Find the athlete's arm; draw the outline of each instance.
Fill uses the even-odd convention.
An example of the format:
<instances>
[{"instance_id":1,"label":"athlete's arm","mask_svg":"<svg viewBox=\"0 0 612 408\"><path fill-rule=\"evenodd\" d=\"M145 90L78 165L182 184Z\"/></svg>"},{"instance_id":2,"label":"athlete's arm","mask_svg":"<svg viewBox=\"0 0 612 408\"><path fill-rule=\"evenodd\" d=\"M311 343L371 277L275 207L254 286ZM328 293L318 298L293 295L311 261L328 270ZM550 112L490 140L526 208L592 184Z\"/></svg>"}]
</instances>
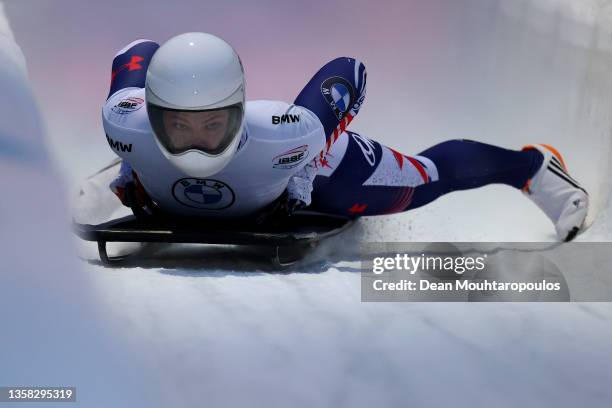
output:
<instances>
[{"instance_id":1,"label":"athlete's arm","mask_svg":"<svg viewBox=\"0 0 612 408\"><path fill-rule=\"evenodd\" d=\"M144 88L148 64L159 45L152 41L143 39L132 42L118 52L113 59L110 89L105 103L111 103L110 98L117 93L126 90L136 88ZM124 157L118 175L109 186L125 206L144 208L150 200L141 185L129 162ZM112 135L106 135L109 144L116 143Z\"/></svg>"},{"instance_id":2,"label":"athlete's arm","mask_svg":"<svg viewBox=\"0 0 612 408\"><path fill-rule=\"evenodd\" d=\"M290 177L287 187L288 199L291 200L296 200L302 202L306 206L310 205L311 201L311 193L313 189L313 182L317 172L317 166L316 159L314 159L297 172Z\"/></svg>"},{"instance_id":3,"label":"athlete's arm","mask_svg":"<svg viewBox=\"0 0 612 408\"><path fill-rule=\"evenodd\" d=\"M311 193L313 189L313 182L317 172L317 163L321 150L324 149L326 140L325 129L317 115L308 109L302 106L296 106L294 103L289 110L298 121L295 125L300 133L300 147L305 149L298 154L305 156L303 163L300 155L298 163L288 181L287 188L287 200L292 203L288 208L298 209L311 204Z\"/></svg>"}]
</instances>

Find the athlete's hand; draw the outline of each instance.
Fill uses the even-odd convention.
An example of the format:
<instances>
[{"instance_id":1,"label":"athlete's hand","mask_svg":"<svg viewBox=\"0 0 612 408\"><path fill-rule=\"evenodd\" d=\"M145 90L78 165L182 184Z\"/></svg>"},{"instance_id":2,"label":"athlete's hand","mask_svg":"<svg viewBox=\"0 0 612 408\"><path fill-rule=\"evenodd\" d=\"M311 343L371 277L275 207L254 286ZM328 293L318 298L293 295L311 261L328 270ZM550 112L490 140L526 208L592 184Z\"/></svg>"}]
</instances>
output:
<instances>
[{"instance_id":1,"label":"athlete's hand","mask_svg":"<svg viewBox=\"0 0 612 408\"><path fill-rule=\"evenodd\" d=\"M121 183L116 180L110 185L111 189L123 204L124 205L132 209L132 210L136 216L144 216L150 214L153 207L153 202L139 180L135 172L131 174L133 176Z\"/></svg>"},{"instance_id":2,"label":"athlete's hand","mask_svg":"<svg viewBox=\"0 0 612 408\"><path fill-rule=\"evenodd\" d=\"M299 199L291 198L290 199L286 189L281 196L262 210L256 217L255 222L259 225L265 224L276 225L280 224L283 220L293 215L297 211L304 208L308 205Z\"/></svg>"}]
</instances>

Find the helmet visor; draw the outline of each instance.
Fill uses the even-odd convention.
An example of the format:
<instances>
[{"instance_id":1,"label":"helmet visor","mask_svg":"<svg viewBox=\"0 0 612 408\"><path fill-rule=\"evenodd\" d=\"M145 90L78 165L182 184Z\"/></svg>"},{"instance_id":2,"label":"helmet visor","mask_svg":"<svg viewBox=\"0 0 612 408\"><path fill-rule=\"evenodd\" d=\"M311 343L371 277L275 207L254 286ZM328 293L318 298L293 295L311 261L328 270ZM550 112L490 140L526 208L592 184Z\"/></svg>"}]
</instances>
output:
<instances>
[{"instance_id":1,"label":"helmet visor","mask_svg":"<svg viewBox=\"0 0 612 408\"><path fill-rule=\"evenodd\" d=\"M221 154L236 137L241 137L237 134L241 125L243 114L242 103L218 109L200 110L180 110L165 108L149 103L147 107L151 124L158 139L170 154L180 154L189 150L198 150L213 155Z\"/></svg>"}]
</instances>

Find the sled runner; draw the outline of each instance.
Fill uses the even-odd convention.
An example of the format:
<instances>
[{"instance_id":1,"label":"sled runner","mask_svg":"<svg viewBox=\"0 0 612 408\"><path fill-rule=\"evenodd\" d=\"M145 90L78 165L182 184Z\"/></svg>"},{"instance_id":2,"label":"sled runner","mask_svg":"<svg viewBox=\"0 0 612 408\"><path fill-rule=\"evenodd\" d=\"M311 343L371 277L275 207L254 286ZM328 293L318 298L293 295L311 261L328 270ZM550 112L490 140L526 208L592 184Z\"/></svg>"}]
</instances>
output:
<instances>
[{"instance_id":1,"label":"sled runner","mask_svg":"<svg viewBox=\"0 0 612 408\"><path fill-rule=\"evenodd\" d=\"M74 223L75 233L84 240L97 242L100 259L104 264L111 264L122 261L123 257L109 257L106 248L106 242L178 243L194 243L212 245L232 245L255 246L261 249L263 254L269 257L274 268L279 269L285 268L297 262L321 241L345 230L352 225L353 220L347 218L312 212L303 211L297 213L283 221L282 225L276 226L251 224L244 221L237 221L185 218L160 218L152 217L141 219L134 216L127 216L96 225Z\"/></svg>"}]
</instances>

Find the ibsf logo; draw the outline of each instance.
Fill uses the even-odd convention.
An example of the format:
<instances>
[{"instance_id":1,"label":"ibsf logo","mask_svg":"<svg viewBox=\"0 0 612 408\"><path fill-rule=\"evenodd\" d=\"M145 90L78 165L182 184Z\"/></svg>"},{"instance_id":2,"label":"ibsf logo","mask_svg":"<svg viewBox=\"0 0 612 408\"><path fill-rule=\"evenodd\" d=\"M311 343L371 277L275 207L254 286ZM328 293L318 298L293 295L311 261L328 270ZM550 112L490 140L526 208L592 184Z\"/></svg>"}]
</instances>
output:
<instances>
[{"instance_id":1,"label":"ibsf logo","mask_svg":"<svg viewBox=\"0 0 612 408\"><path fill-rule=\"evenodd\" d=\"M273 159L273 167L283 169L290 169L295 167L305 160L308 156L308 145L303 145L276 156Z\"/></svg>"},{"instance_id":2,"label":"ibsf logo","mask_svg":"<svg viewBox=\"0 0 612 408\"><path fill-rule=\"evenodd\" d=\"M138 110L144 105L144 99L135 97L129 97L121 100L114 106L110 109L115 113L120 114L128 114Z\"/></svg>"},{"instance_id":3,"label":"ibsf logo","mask_svg":"<svg viewBox=\"0 0 612 408\"><path fill-rule=\"evenodd\" d=\"M193 208L209 210L222 210L231 206L235 200L235 196L233 191L228 185L221 181L210 179L184 178L175 182L172 192L175 199L180 203L186 206Z\"/></svg>"},{"instance_id":4,"label":"ibsf logo","mask_svg":"<svg viewBox=\"0 0 612 408\"><path fill-rule=\"evenodd\" d=\"M300 115L297 115L285 114L281 116L272 116L272 124L294 123L300 122Z\"/></svg>"},{"instance_id":5,"label":"ibsf logo","mask_svg":"<svg viewBox=\"0 0 612 408\"><path fill-rule=\"evenodd\" d=\"M342 119L344 115L354 103L355 96L354 91L350 83L345 79L341 77L332 77L323 81L321 85L321 92L333 111L338 120Z\"/></svg>"}]
</instances>

